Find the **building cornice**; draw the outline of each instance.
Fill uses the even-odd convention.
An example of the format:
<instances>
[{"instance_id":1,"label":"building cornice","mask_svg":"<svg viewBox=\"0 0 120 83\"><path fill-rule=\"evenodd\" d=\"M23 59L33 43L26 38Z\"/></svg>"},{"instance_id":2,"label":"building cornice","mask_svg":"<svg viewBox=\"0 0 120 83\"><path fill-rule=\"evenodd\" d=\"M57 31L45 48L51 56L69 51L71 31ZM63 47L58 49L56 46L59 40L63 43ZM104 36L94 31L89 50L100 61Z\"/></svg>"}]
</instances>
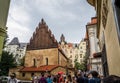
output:
<instances>
[{"instance_id":1,"label":"building cornice","mask_svg":"<svg viewBox=\"0 0 120 83\"><path fill-rule=\"evenodd\" d=\"M95 0L87 0L87 1L90 5L95 6Z\"/></svg>"}]
</instances>

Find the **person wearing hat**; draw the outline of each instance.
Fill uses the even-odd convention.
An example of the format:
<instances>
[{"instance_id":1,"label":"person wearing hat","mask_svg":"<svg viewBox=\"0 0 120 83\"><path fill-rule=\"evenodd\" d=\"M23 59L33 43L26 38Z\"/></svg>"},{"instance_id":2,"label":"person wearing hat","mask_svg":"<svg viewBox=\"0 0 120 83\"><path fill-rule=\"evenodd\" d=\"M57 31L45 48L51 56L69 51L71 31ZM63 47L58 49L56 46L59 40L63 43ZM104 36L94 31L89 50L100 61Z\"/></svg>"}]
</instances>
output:
<instances>
[{"instance_id":1,"label":"person wearing hat","mask_svg":"<svg viewBox=\"0 0 120 83\"><path fill-rule=\"evenodd\" d=\"M10 76L10 78L7 83L18 83L16 78L16 74L14 73L13 72Z\"/></svg>"}]
</instances>

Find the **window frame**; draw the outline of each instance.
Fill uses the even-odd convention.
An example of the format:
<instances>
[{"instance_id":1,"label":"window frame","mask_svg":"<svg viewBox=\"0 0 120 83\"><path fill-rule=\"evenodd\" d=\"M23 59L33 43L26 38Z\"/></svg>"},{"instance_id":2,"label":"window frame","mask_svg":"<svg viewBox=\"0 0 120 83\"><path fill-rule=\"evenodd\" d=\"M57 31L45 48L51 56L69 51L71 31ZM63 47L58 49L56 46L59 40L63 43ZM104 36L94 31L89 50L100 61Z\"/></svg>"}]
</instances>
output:
<instances>
[{"instance_id":1,"label":"window frame","mask_svg":"<svg viewBox=\"0 0 120 83\"><path fill-rule=\"evenodd\" d=\"M115 21L117 32L119 43L120 46L120 24L117 23L119 23L117 17L117 13L115 4L115 0L112 0L112 4L113 10Z\"/></svg>"}]
</instances>

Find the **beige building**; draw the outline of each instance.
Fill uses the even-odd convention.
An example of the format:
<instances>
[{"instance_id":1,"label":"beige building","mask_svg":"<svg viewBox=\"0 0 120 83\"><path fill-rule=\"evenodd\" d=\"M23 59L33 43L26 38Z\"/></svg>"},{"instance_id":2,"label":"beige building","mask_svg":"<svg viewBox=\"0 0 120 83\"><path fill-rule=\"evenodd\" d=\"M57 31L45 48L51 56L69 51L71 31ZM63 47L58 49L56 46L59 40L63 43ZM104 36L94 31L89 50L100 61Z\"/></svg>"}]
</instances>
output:
<instances>
[{"instance_id":1,"label":"beige building","mask_svg":"<svg viewBox=\"0 0 120 83\"><path fill-rule=\"evenodd\" d=\"M120 60L120 0L87 0L93 7L94 5L97 15L98 22L97 27L98 29L97 36L99 39L100 48L102 52L103 65L104 73L105 77L107 75L115 75L120 76L120 64L118 64Z\"/></svg>"},{"instance_id":2,"label":"beige building","mask_svg":"<svg viewBox=\"0 0 120 83\"><path fill-rule=\"evenodd\" d=\"M0 60L1 62L1 57L3 46L4 39L6 36L6 29L7 29L6 25L8 14L10 2L10 0L0 0Z\"/></svg>"},{"instance_id":3,"label":"beige building","mask_svg":"<svg viewBox=\"0 0 120 83\"><path fill-rule=\"evenodd\" d=\"M88 39L89 43L90 50L89 54L90 53L88 62L89 66L89 70L91 71L92 70L99 71L97 72L101 75L103 75L102 67L101 54L98 42L97 35L97 19L98 18L95 17L91 18L91 22L89 22L86 26L87 33L88 37L89 41Z\"/></svg>"},{"instance_id":4,"label":"beige building","mask_svg":"<svg viewBox=\"0 0 120 83\"><path fill-rule=\"evenodd\" d=\"M9 44L6 45L4 49L6 51L13 54L13 57L15 57L17 63L19 66L21 62L21 58L22 60L24 56L25 56L27 43L22 43L18 41L20 40L16 37L14 37Z\"/></svg>"},{"instance_id":5,"label":"beige building","mask_svg":"<svg viewBox=\"0 0 120 83\"><path fill-rule=\"evenodd\" d=\"M84 58L86 55L86 42L83 40L81 40L81 42L79 44L69 43L66 42L65 39L64 35L62 34L60 38L59 47L62 51L63 49L63 51L67 57L68 57L70 62L72 63L71 66L72 67L74 67L75 63L74 62L77 58L77 60L79 63L83 63L84 59Z\"/></svg>"},{"instance_id":6,"label":"beige building","mask_svg":"<svg viewBox=\"0 0 120 83\"><path fill-rule=\"evenodd\" d=\"M86 40L85 42L83 38L78 46L79 50L78 61L78 62L83 63L84 60L86 55Z\"/></svg>"}]
</instances>

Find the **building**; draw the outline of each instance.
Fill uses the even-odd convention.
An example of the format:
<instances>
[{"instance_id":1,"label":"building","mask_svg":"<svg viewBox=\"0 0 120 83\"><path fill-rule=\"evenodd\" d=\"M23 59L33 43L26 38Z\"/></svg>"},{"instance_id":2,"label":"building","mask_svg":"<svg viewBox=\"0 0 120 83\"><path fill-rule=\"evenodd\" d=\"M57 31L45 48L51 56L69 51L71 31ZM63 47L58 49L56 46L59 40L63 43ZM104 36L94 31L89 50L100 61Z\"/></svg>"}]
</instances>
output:
<instances>
[{"instance_id":1,"label":"building","mask_svg":"<svg viewBox=\"0 0 120 83\"><path fill-rule=\"evenodd\" d=\"M30 41L27 46L27 51L26 51L24 68L20 70L20 73L21 79L28 79L28 80L35 74L40 75L42 71L42 73L43 73L47 72L53 74L59 73L58 72L63 70L65 74L68 73L67 70L69 71L67 67L68 66L67 61L68 63L68 59L61 49L58 48L58 44L54 36L51 31L48 27L44 20L42 19L38 26L37 27L30 40Z\"/></svg>"},{"instance_id":2,"label":"building","mask_svg":"<svg viewBox=\"0 0 120 83\"><path fill-rule=\"evenodd\" d=\"M7 29L6 25L8 14L10 2L10 0L0 0L0 62L1 60L1 56L3 47L4 39L6 36L6 29Z\"/></svg>"},{"instance_id":3,"label":"building","mask_svg":"<svg viewBox=\"0 0 120 83\"><path fill-rule=\"evenodd\" d=\"M115 75L120 76L120 64L118 64L120 59L120 0L87 0L89 4L90 4L95 7L97 17L98 21L97 26L98 30L97 31L97 36L99 40L100 49L102 53L102 58L104 74L105 76L110 75Z\"/></svg>"},{"instance_id":4,"label":"building","mask_svg":"<svg viewBox=\"0 0 120 83\"><path fill-rule=\"evenodd\" d=\"M71 66L72 67L74 67L75 63L74 61L76 60L80 63L83 63L84 59L84 57L86 54L86 43L83 39L80 43L81 44L67 43L65 40L65 38L63 34L62 34L60 38L59 47L62 51L63 49L63 51L67 57L68 57L70 62L72 63Z\"/></svg>"},{"instance_id":5,"label":"building","mask_svg":"<svg viewBox=\"0 0 120 83\"><path fill-rule=\"evenodd\" d=\"M59 49L61 49L69 60L70 64L71 62L72 64L68 65L72 67L74 66L74 61L73 48L73 43L67 43L65 40L65 38L63 34L62 34L60 38L59 47Z\"/></svg>"},{"instance_id":6,"label":"building","mask_svg":"<svg viewBox=\"0 0 120 83\"><path fill-rule=\"evenodd\" d=\"M8 52L13 54L15 58L18 65L22 62L20 62L21 60L25 55L27 43L20 43L17 37L14 37L8 45L7 44L4 50Z\"/></svg>"},{"instance_id":7,"label":"building","mask_svg":"<svg viewBox=\"0 0 120 83\"><path fill-rule=\"evenodd\" d=\"M83 63L84 60L86 55L86 42L83 38L78 46L79 49L78 62Z\"/></svg>"},{"instance_id":8,"label":"building","mask_svg":"<svg viewBox=\"0 0 120 83\"><path fill-rule=\"evenodd\" d=\"M93 70L98 71L100 75L103 75L102 66L101 56L100 53L101 55L99 45L97 37L97 19L98 18L94 17L90 20L92 21L86 25L86 28L87 32L86 30L89 40L88 39L89 43L90 49L89 47L90 51L89 54L90 52L90 54L88 62L89 66L89 70Z\"/></svg>"}]
</instances>

